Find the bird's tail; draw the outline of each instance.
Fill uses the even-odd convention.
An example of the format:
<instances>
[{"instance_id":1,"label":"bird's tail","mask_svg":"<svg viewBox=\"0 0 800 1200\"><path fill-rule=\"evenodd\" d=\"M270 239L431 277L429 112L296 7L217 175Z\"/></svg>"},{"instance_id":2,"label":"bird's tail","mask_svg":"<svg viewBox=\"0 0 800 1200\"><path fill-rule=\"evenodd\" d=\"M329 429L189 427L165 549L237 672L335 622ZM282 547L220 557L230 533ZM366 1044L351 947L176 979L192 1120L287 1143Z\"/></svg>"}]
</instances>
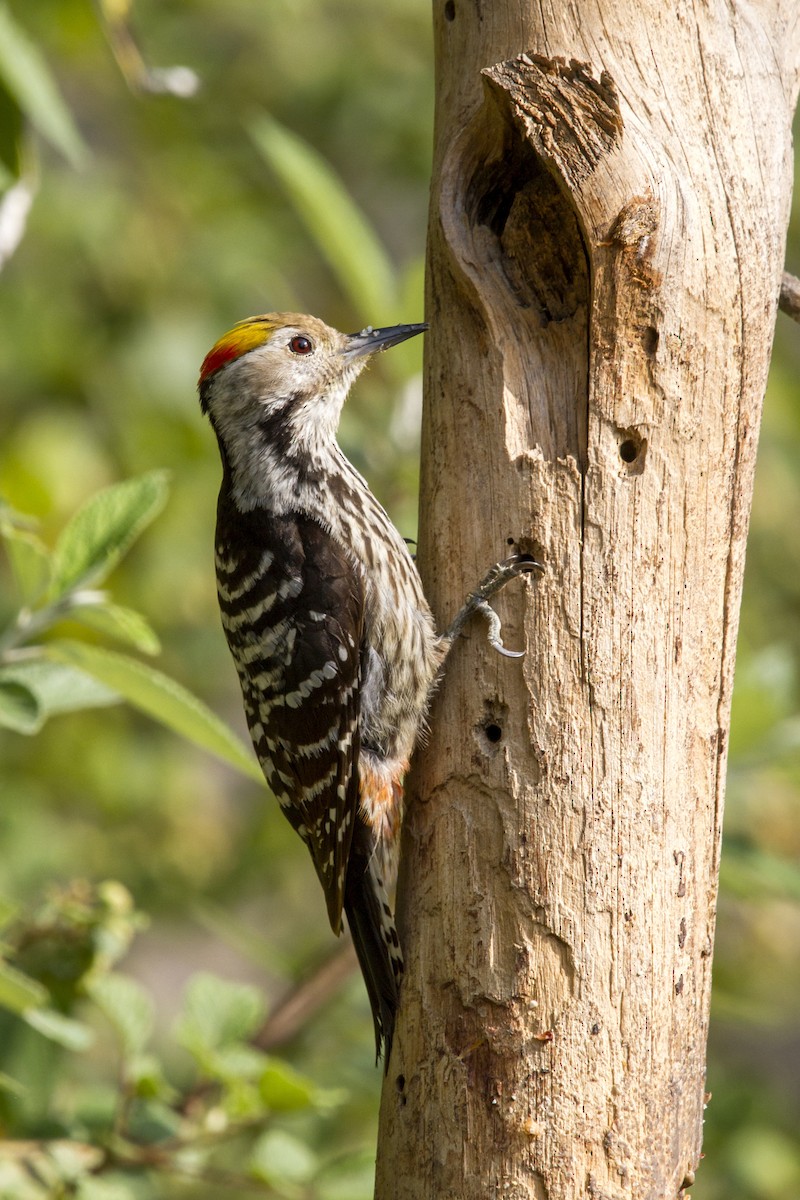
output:
<instances>
[{"instance_id":1,"label":"bird's tail","mask_svg":"<svg viewBox=\"0 0 800 1200\"><path fill-rule=\"evenodd\" d=\"M385 1070L388 1068L399 998L399 988L403 973L403 960L393 914L388 900L379 859L375 852L375 839L369 827L358 821L355 829L345 885L344 908L371 1005L375 1029L377 1058L384 1054Z\"/></svg>"}]
</instances>

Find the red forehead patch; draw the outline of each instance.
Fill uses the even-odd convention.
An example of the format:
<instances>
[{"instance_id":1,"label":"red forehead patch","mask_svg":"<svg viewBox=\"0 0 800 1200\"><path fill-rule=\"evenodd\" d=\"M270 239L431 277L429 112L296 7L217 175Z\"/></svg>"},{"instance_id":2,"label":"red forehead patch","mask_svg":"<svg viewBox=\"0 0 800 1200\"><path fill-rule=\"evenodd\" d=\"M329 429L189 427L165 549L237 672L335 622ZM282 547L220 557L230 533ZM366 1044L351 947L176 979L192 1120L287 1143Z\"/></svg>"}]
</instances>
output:
<instances>
[{"instance_id":1,"label":"red forehead patch","mask_svg":"<svg viewBox=\"0 0 800 1200\"><path fill-rule=\"evenodd\" d=\"M227 364L264 343L273 331L274 326L261 317L254 317L239 323L217 341L205 358L200 371L199 383L201 384L213 374Z\"/></svg>"}]
</instances>

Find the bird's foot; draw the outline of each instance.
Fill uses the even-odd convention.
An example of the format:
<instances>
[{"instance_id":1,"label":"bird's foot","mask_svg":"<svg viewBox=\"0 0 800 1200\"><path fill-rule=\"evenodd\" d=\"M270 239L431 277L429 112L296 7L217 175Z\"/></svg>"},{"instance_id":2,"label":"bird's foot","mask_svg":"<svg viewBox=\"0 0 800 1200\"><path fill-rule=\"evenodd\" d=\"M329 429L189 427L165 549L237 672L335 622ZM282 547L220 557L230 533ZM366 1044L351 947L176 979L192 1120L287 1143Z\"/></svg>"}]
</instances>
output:
<instances>
[{"instance_id":1,"label":"bird's foot","mask_svg":"<svg viewBox=\"0 0 800 1200\"><path fill-rule=\"evenodd\" d=\"M529 555L519 554L510 557L492 566L475 590L469 594L464 604L444 636L450 648L468 620L476 613L483 615L489 624L488 636L489 644L502 655L513 658L524 657L524 651L515 651L507 649L504 645L501 636L501 621L488 601L501 590L513 579L521 575L543 571L543 566Z\"/></svg>"}]
</instances>

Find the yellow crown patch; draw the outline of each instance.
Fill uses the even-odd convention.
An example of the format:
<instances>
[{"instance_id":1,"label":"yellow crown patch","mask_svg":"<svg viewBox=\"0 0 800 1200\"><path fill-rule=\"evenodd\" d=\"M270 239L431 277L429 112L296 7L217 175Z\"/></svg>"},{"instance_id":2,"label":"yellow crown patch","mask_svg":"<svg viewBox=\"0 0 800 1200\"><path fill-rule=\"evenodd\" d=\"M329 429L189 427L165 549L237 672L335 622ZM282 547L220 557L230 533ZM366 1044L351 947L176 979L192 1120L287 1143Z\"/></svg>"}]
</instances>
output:
<instances>
[{"instance_id":1,"label":"yellow crown patch","mask_svg":"<svg viewBox=\"0 0 800 1200\"><path fill-rule=\"evenodd\" d=\"M244 354L263 344L274 330L275 325L262 316L255 316L239 322L218 340L206 356L202 365L199 380L200 385L220 368Z\"/></svg>"}]
</instances>

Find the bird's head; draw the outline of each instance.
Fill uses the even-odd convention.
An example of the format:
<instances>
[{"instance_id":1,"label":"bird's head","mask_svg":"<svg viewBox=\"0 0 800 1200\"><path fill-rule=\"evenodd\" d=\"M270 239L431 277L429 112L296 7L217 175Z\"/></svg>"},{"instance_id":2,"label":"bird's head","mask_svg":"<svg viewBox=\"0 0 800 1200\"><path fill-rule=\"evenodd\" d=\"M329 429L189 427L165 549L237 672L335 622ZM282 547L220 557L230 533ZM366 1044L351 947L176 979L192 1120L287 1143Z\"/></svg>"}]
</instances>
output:
<instances>
[{"instance_id":1,"label":"bird's head","mask_svg":"<svg viewBox=\"0 0 800 1200\"><path fill-rule=\"evenodd\" d=\"M218 340L204 360L198 382L202 409L209 415L223 454L233 471L253 468L259 455L263 466L294 459L315 460L334 444L342 407L351 385L370 356L426 330L425 324L401 325L345 335L312 316L290 313L273 313L245 319Z\"/></svg>"}]
</instances>

